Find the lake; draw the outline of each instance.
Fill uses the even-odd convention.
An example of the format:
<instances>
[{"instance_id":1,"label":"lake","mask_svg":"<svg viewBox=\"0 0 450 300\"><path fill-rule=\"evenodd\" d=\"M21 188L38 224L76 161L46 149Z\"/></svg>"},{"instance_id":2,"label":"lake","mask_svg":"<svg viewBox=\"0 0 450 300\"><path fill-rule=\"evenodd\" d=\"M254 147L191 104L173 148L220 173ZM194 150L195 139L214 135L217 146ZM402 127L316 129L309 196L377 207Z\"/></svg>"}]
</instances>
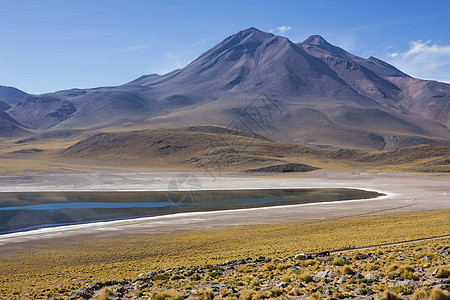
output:
<instances>
[{"instance_id":1,"label":"lake","mask_svg":"<svg viewBox=\"0 0 450 300\"><path fill-rule=\"evenodd\" d=\"M354 189L332 188L318 189L259 189L237 190L198 190L169 192L165 191L106 192L94 192L90 191L82 192L0 192L0 234L46 227L102 221L191 212L253 208L273 206L351 200L374 198L383 195L376 192Z\"/></svg>"}]
</instances>

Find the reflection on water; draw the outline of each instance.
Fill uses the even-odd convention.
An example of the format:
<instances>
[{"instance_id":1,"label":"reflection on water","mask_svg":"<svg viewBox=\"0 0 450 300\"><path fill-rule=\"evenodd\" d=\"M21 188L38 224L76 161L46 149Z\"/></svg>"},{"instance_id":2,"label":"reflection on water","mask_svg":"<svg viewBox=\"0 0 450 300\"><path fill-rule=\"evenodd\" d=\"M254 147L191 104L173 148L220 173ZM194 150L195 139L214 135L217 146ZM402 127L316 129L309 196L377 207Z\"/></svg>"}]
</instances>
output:
<instances>
[{"instance_id":1,"label":"reflection on water","mask_svg":"<svg viewBox=\"0 0 450 300\"><path fill-rule=\"evenodd\" d=\"M227 190L168 192L159 191L137 192L37 192L15 193L0 193L0 234L8 232L26 230L43 227L99 221L131 218L147 216L153 216L186 212L206 211L250 208L280 205L299 204L348 200L373 198L382 195L378 193L353 189L268 189L263 190Z\"/></svg>"}]
</instances>

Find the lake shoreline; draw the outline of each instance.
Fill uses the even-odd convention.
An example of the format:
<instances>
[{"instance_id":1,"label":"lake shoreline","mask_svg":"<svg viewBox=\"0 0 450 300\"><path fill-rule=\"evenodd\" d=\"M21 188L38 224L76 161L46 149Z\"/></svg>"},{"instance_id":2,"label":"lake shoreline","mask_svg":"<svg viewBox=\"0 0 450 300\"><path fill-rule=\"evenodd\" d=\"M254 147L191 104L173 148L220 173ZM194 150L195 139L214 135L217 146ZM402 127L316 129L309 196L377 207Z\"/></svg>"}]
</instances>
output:
<instances>
[{"instance_id":1,"label":"lake shoreline","mask_svg":"<svg viewBox=\"0 0 450 300\"><path fill-rule=\"evenodd\" d=\"M246 225L269 224L304 221L308 222L359 216L373 214L386 214L450 208L450 187L447 185L450 175L422 174L388 173L377 174L373 173L356 174L344 172L313 172L296 176L273 176L267 177L232 174L218 178L203 177L199 174L195 174L202 182L202 189L279 188L353 188L384 193L386 196L376 198L376 201L368 200L358 200L340 203L336 202L307 205L279 206L231 211L221 211L187 214L178 214L128 220L106 222L99 224L92 223L67 227L62 231L35 231L27 234L0 236L0 250L25 249L49 242L64 239L64 242L70 242L146 234L176 232L188 230L215 229ZM99 182L90 189L111 190L115 185L118 189L137 190L149 189L156 190L167 189L168 183L175 174L170 172L112 172L105 172L105 178L98 174L90 175L97 177ZM50 183L53 190L64 190L68 186L52 184L48 179L56 175L52 174L46 179L47 185L25 184L27 190L33 187L39 190L48 190ZM70 174L65 177L59 174L60 181L72 179L77 176ZM72 185L72 189L86 189L84 184L76 186ZM101 184L101 180L108 181L108 185ZM110 177L116 177L116 182L110 181ZM130 179L130 173L134 175L136 179ZM150 180L153 184L151 186L147 184Z\"/></svg>"}]
</instances>

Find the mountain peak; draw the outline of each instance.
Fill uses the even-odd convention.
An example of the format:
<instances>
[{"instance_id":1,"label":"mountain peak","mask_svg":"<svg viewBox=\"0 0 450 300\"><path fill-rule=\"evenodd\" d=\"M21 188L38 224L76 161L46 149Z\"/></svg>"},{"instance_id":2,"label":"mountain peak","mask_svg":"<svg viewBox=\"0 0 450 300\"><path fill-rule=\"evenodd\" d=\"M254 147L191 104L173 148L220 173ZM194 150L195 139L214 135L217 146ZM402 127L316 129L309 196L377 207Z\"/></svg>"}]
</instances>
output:
<instances>
[{"instance_id":1,"label":"mountain peak","mask_svg":"<svg viewBox=\"0 0 450 300\"><path fill-rule=\"evenodd\" d=\"M318 45L319 46L326 47L331 46L322 36L318 35L312 35L302 42L302 44Z\"/></svg>"}]
</instances>

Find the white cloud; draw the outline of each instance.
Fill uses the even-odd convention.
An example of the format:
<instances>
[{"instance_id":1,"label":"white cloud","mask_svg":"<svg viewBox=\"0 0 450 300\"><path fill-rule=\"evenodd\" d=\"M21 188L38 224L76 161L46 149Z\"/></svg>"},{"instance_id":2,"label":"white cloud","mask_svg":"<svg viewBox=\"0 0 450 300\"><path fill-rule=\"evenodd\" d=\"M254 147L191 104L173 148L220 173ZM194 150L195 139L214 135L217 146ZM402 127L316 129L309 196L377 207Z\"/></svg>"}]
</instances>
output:
<instances>
[{"instance_id":1,"label":"white cloud","mask_svg":"<svg viewBox=\"0 0 450 300\"><path fill-rule=\"evenodd\" d=\"M275 28L277 29L273 29L269 30L271 33L282 34L292 29L292 27L288 26L281 26L277 27Z\"/></svg>"},{"instance_id":2,"label":"white cloud","mask_svg":"<svg viewBox=\"0 0 450 300\"><path fill-rule=\"evenodd\" d=\"M442 46L432 40L424 41L419 40L410 42L409 50L401 53L388 53L388 62L389 62L401 70L412 76L424 79L429 79L448 82L450 81L450 45Z\"/></svg>"},{"instance_id":3,"label":"white cloud","mask_svg":"<svg viewBox=\"0 0 450 300\"><path fill-rule=\"evenodd\" d=\"M200 38L200 39L192 44L193 47L204 45L206 42L206 40L202 38Z\"/></svg>"},{"instance_id":4,"label":"white cloud","mask_svg":"<svg viewBox=\"0 0 450 300\"><path fill-rule=\"evenodd\" d=\"M152 45L137 45L135 46L129 46L129 47L124 50L126 51L135 51L144 50L152 47Z\"/></svg>"}]
</instances>

